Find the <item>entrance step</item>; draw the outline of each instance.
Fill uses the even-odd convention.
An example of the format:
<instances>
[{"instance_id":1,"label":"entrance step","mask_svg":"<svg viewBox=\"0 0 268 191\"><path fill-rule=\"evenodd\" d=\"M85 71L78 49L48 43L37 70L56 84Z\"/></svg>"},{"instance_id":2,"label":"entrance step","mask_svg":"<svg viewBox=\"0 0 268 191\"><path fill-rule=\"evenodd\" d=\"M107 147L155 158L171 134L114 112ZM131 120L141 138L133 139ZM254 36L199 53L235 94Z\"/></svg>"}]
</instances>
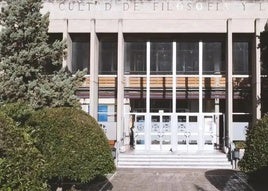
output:
<instances>
[{"instance_id":1,"label":"entrance step","mask_svg":"<svg viewBox=\"0 0 268 191\"><path fill-rule=\"evenodd\" d=\"M187 153L183 154L169 153L162 154L156 153L149 153L145 154L139 153L120 153L118 157L117 164L117 168L183 168L216 169L232 169L231 163L227 158L225 154L217 152L218 153L203 153L191 154Z\"/></svg>"}]
</instances>

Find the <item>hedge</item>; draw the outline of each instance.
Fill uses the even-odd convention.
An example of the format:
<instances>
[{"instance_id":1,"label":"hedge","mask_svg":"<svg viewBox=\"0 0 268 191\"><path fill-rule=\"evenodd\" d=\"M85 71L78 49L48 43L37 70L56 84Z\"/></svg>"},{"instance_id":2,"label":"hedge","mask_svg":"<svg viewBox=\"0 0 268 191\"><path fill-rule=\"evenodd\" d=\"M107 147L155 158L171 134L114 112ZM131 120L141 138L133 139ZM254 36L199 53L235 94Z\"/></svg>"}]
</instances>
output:
<instances>
[{"instance_id":1,"label":"hedge","mask_svg":"<svg viewBox=\"0 0 268 191\"><path fill-rule=\"evenodd\" d=\"M57 179L62 181L66 179L84 183L89 182L97 176L102 176L113 171L115 168L114 163L106 136L96 121L96 120L80 109L61 107L63 108L46 108L33 113L26 125L28 125L35 129L33 135L37 142L37 146L38 148L44 156L47 162L47 166L45 176L50 179Z\"/></svg>"},{"instance_id":2,"label":"hedge","mask_svg":"<svg viewBox=\"0 0 268 191\"><path fill-rule=\"evenodd\" d=\"M35 190L39 191L43 190L47 190L47 186L46 182L43 178L44 168L45 168L44 163L45 164L44 160L41 154L34 145L34 143L26 129L20 128L17 127L15 122L4 113L0 112L0 190L18 190L22 191Z\"/></svg>"},{"instance_id":3,"label":"hedge","mask_svg":"<svg viewBox=\"0 0 268 191\"><path fill-rule=\"evenodd\" d=\"M265 115L262 119L258 121L256 125L252 128L248 129L247 133L246 144L245 153L243 158L239 163L239 165L240 169L244 171L249 173L253 173L257 171L261 171L263 169L267 169L268 165L268 115Z\"/></svg>"}]
</instances>

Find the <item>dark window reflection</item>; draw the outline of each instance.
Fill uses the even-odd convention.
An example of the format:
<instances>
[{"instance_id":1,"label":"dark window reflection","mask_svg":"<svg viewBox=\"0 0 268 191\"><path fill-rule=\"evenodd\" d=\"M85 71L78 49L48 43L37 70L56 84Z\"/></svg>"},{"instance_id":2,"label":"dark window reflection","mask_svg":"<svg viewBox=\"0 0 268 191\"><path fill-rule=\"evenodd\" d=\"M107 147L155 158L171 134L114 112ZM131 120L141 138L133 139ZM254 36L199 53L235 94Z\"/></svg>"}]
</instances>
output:
<instances>
[{"instance_id":1,"label":"dark window reflection","mask_svg":"<svg viewBox=\"0 0 268 191\"><path fill-rule=\"evenodd\" d=\"M177 73L187 74L198 74L199 68L199 52L198 43L196 42L179 42L181 43L177 43Z\"/></svg>"},{"instance_id":2,"label":"dark window reflection","mask_svg":"<svg viewBox=\"0 0 268 191\"><path fill-rule=\"evenodd\" d=\"M239 75L245 74L249 74L249 43L247 42L234 42L233 45L233 74L241 74Z\"/></svg>"},{"instance_id":3,"label":"dark window reflection","mask_svg":"<svg viewBox=\"0 0 268 191\"><path fill-rule=\"evenodd\" d=\"M219 74L224 72L224 63L223 48L223 44L220 42L204 42L203 45L203 73L206 74Z\"/></svg>"},{"instance_id":4,"label":"dark window reflection","mask_svg":"<svg viewBox=\"0 0 268 191\"><path fill-rule=\"evenodd\" d=\"M125 73L128 74L146 74L146 42L126 42L125 45Z\"/></svg>"},{"instance_id":5,"label":"dark window reflection","mask_svg":"<svg viewBox=\"0 0 268 191\"><path fill-rule=\"evenodd\" d=\"M82 33L78 34L70 34L70 35L72 42L72 60L71 67L70 69L72 73L74 73L79 70L81 71L85 69L87 69L88 74L89 73L90 59L90 34L85 33Z\"/></svg>"},{"instance_id":6,"label":"dark window reflection","mask_svg":"<svg viewBox=\"0 0 268 191\"><path fill-rule=\"evenodd\" d=\"M102 74L116 74L117 72L117 42L107 41L101 41L100 44L100 53L99 62L100 60L99 69L99 73Z\"/></svg>"},{"instance_id":7,"label":"dark window reflection","mask_svg":"<svg viewBox=\"0 0 268 191\"><path fill-rule=\"evenodd\" d=\"M170 42L152 42L151 45L151 73L154 74L171 74L172 72L172 43Z\"/></svg>"}]
</instances>

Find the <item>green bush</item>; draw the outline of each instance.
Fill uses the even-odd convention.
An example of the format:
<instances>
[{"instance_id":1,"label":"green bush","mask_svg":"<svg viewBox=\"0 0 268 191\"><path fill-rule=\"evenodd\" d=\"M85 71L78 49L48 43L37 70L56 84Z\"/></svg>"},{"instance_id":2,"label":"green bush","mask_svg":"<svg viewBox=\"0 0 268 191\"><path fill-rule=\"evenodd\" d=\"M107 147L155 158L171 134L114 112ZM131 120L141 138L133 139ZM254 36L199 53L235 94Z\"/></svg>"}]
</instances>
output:
<instances>
[{"instance_id":1,"label":"green bush","mask_svg":"<svg viewBox=\"0 0 268 191\"><path fill-rule=\"evenodd\" d=\"M28 119L31 115L34 110L28 105L24 103L18 102L14 102L16 103L9 103L2 105L1 106L1 111L5 113L8 116L14 120L19 125L24 125L24 124Z\"/></svg>"},{"instance_id":2,"label":"green bush","mask_svg":"<svg viewBox=\"0 0 268 191\"><path fill-rule=\"evenodd\" d=\"M37 139L37 146L44 156L48 164L46 171L46 177L50 179L58 179L62 181L66 179L83 183L88 182L97 176L101 176L111 172L115 169L113 160L106 136L105 135L102 130L94 119L83 111L75 108L48 108L38 111L33 114L27 124L35 129L34 137Z\"/></svg>"},{"instance_id":3,"label":"green bush","mask_svg":"<svg viewBox=\"0 0 268 191\"><path fill-rule=\"evenodd\" d=\"M243 158L239 163L239 165L240 169L246 172L252 173L253 172L258 171L266 167L267 169L268 165L268 115L266 115L260 120L259 120L255 126L247 131L247 137L246 142L245 153Z\"/></svg>"},{"instance_id":4,"label":"green bush","mask_svg":"<svg viewBox=\"0 0 268 191\"><path fill-rule=\"evenodd\" d=\"M35 190L47 190L47 186L42 176L44 169L44 162L43 158L41 154L34 145L31 138L25 129L17 127L14 121L5 114L0 111L0 190L18 190L22 191Z\"/></svg>"}]
</instances>

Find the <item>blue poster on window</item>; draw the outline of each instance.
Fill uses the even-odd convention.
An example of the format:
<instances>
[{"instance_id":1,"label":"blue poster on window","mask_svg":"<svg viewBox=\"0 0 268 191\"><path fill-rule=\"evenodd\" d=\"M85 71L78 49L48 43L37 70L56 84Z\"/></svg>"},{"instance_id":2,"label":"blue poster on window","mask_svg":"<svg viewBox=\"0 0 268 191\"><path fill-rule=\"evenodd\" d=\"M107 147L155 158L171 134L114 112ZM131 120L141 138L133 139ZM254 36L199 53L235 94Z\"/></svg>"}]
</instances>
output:
<instances>
[{"instance_id":1,"label":"blue poster on window","mask_svg":"<svg viewBox=\"0 0 268 191\"><path fill-rule=\"evenodd\" d=\"M107 114L108 110L108 106L106 105L99 105L98 108L98 121L101 122L107 122L108 120L108 115Z\"/></svg>"}]
</instances>

